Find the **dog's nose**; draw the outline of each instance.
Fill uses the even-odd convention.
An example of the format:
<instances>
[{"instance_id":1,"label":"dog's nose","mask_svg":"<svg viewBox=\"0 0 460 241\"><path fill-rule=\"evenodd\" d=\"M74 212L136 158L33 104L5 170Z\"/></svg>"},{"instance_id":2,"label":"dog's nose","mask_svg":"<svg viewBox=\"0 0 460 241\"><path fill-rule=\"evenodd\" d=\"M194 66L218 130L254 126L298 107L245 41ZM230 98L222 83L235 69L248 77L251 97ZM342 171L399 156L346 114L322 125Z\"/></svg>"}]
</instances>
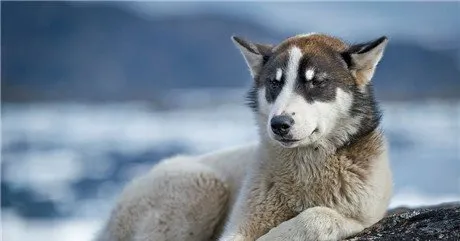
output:
<instances>
[{"instance_id":1,"label":"dog's nose","mask_svg":"<svg viewBox=\"0 0 460 241\"><path fill-rule=\"evenodd\" d=\"M273 133L277 134L275 135L283 136L289 133L289 131L291 127L294 123L294 119L287 115L279 115L274 117L273 117L270 122Z\"/></svg>"}]
</instances>

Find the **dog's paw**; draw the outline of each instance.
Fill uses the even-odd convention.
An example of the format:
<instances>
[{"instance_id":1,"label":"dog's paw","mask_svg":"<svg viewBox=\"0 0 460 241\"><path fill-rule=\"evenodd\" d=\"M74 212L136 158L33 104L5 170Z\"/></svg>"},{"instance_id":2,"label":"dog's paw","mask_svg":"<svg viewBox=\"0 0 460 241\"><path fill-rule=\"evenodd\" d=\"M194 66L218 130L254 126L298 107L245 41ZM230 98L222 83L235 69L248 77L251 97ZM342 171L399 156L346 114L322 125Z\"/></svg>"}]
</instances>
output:
<instances>
[{"instance_id":1,"label":"dog's paw","mask_svg":"<svg viewBox=\"0 0 460 241\"><path fill-rule=\"evenodd\" d=\"M327 241L340 240L341 238L340 232L333 216L328 212L330 211L326 208L317 207L319 208L312 208L308 209L291 219L282 223L257 240L258 241Z\"/></svg>"},{"instance_id":2,"label":"dog's paw","mask_svg":"<svg viewBox=\"0 0 460 241\"><path fill-rule=\"evenodd\" d=\"M340 224L342 219L337 212L329 208L323 207L315 207L308 209L298 215L298 221L302 222L302 226L304 226L307 233L308 234L306 240L331 241L339 240L343 238L341 234L341 229Z\"/></svg>"},{"instance_id":3,"label":"dog's paw","mask_svg":"<svg viewBox=\"0 0 460 241\"><path fill-rule=\"evenodd\" d=\"M282 223L278 226L272 229L267 233L258 239L256 240L259 241L304 241L309 240L311 239L307 239L307 233L305 229L305 228L300 225L294 217L293 219L286 221Z\"/></svg>"}]
</instances>

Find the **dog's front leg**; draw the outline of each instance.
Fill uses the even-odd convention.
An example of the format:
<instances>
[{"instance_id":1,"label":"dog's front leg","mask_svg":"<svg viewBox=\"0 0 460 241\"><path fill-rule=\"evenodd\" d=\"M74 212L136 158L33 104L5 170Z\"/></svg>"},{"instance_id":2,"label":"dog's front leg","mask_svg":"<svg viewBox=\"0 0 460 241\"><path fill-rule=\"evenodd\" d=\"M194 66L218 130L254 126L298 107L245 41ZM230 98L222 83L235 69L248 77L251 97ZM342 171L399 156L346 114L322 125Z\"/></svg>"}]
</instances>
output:
<instances>
[{"instance_id":1,"label":"dog's front leg","mask_svg":"<svg viewBox=\"0 0 460 241\"><path fill-rule=\"evenodd\" d=\"M364 226L355 220L345 217L333 209L325 207L313 207L304 211L297 216L289 220L282 223L257 240L258 241L320 241L339 240L350 236L363 230Z\"/></svg>"},{"instance_id":2,"label":"dog's front leg","mask_svg":"<svg viewBox=\"0 0 460 241\"><path fill-rule=\"evenodd\" d=\"M278 195L271 193L261 192L257 185L244 195L241 196L237 203L228 223L227 223L225 232L219 241L254 241L265 234L270 230L277 226L281 223L291 218L295 215L288 207L283 204Z\"/></svg>"},{"instance_id":3,"label":"dog's front leg","mask_svg":"<svg viewBox=\"0 0 460 241\"><path fill-rule=\"evenodd\" d=\"M219 241L254 241L265 234L270 230L278 225L293 216L292 215L288 217L285 215L291 212L279 206L275 205L260 204L249 212L243 215L243 219L235 225L232 230L227 230Z\"/></svg>"}]
</instances>

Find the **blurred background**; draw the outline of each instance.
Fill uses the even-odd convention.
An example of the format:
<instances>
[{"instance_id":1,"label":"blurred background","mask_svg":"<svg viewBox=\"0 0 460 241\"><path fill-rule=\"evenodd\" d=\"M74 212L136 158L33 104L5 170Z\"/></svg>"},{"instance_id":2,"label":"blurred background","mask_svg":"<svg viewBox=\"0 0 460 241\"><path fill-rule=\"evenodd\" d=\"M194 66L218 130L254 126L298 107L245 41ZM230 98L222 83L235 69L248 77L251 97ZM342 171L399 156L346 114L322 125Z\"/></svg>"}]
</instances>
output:
<instances>
[{"instance_id":1,"label":"blurred background","mask_svg":"<svg viewBox=\"0 0 460 241\"><path fill-rule=\"evenodd\" d=\"M123 185L134 177L147 171L160 159L178 153L201 153L257 139L251 112L244 104L244 95L251 82L248 70L241 56L230 40L231 35L236 34L258 42L275 43L297 33L321 32L338 36L351 43L364 42L385 35L389 36L390 43L374 79L377 97L381 101L384 112L383 125L391 145L391 163L394 173L395 191L391 206L416 206L460 199L460 2L375 2L279 3L245 2L234 3L192 2L9 2L1 1L1 106L2 124L1 192L3 236L5 241L42 240L53 241L90 240L108 215Z\"/></svg>"}]
</instances>

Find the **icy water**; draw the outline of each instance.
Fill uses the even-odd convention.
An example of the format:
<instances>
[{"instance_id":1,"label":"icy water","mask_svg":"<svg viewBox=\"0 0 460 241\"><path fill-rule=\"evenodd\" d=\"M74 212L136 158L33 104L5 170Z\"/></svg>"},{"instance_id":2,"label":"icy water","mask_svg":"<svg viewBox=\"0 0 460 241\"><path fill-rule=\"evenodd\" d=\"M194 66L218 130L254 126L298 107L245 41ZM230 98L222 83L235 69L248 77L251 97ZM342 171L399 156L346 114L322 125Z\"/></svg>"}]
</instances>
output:
<instances>
[{"instance_id":1,"label":"icy water","mask_svg":"<svg viewBox=\"0 0 460 241\"><path fill-rule=\"evenodd\" d=\"M135 103L119 105L46 104L22 105L4 104L2 111L2 206L3 238L8 241L31 240L64 241L71 240L88 241L100 226L101 220L106 217L123 184L135 176L145 172L160 159L178 153L200 153L256 140L254 121L248 108L238 105L221 105L212 108L190 109L177 109L165 111L153 110L144 105ZM460 102L426 102L406 103L383 103L384 116L383 126L391 145L391 163L394 175L395 190L391 206L407 205L414 206L456 200L460 200Z\"/></svg>"}]
</instances>

